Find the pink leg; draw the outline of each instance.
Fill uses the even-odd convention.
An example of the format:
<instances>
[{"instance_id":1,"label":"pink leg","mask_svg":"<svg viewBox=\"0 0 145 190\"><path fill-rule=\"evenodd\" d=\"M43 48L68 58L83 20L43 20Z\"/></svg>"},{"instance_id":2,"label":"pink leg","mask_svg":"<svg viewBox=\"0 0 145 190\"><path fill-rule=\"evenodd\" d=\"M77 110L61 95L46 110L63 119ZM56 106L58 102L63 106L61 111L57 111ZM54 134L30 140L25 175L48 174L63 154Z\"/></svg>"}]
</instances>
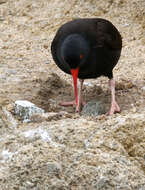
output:
<instances>
[{"instance_id":1,"label":"pink leg","mask_svg":"<svg viewBox=\"0 0 145 190\"><path fill-rule=\"evenodd\" d=\"M81 111L81 107L85 105L85 103L82 98L82 92L83 82L84 80L79 79L80 83L79 94L78 103L77 107L74 99L74 101L64 102L60 103L61 106L76 106L76 112L80 112Z\"/></svg>"},{"instance_id":2,"label":"pink leg","mask_svg":"<svg viewBox=\"0 0 145 190\"><path fill-rule=\"evenodd\" d=\"M117 112L120 112L120 108L115 99L115 83L114 79L110 79L109 81L109 85L111 90L111 106L109 112L108 111L107 115L110 115Z\"/></svg>"}]
</instances>

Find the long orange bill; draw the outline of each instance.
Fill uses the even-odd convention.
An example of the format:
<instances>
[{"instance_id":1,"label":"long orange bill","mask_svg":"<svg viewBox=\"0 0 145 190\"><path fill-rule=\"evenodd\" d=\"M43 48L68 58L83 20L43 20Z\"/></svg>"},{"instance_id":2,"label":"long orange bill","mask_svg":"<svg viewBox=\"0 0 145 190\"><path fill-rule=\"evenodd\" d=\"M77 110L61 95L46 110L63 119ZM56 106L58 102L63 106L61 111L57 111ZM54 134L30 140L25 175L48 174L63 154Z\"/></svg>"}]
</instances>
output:
<instances>
[{"instance_id":1,"label":"long orange bill","mask_svg":"<svg viewBox=\"0 0 145 190\"><path fill-rule=\"evenodd\" d=\"M78 103L77 87L77 80L78 76L79 68L75 68L77 69L71 69L71 75L72 73L74 87L75 95L76 107Z\"/></svg>"}]
</instances>

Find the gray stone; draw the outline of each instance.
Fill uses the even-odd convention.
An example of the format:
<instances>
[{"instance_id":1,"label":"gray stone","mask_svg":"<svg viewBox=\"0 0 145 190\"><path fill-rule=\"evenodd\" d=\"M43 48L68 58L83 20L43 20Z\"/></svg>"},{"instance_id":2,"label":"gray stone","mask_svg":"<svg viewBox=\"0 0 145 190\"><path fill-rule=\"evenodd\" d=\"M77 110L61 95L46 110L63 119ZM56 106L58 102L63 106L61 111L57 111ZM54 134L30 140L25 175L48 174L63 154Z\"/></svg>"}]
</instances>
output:
<instances>
[{"instance_id":1,"label":"gray stone","mask_svg":"<svg viewBox=\"0 0 145 190\"><path fill-rule=\"evenodd\" d=\"M25 122L30 121L30 117L34 114L39 113L44 113L44 110L38 107L34 104L26 100L17 100L15 103L14 108L15 114L20 116L24 121Z\"/></svg>"},{"instance_id":2,"label":"gray stone","mask_svg":"<svg viewBox=\"0 0 145 190\"><path fill-rule=\"evenodd\" d=\"M83 109L81 113L84 115L91 116L97 116L105 113L105 110L104 105L99 101L93 100L89 102L83 107Z\"/></svg>"}]
</instances>

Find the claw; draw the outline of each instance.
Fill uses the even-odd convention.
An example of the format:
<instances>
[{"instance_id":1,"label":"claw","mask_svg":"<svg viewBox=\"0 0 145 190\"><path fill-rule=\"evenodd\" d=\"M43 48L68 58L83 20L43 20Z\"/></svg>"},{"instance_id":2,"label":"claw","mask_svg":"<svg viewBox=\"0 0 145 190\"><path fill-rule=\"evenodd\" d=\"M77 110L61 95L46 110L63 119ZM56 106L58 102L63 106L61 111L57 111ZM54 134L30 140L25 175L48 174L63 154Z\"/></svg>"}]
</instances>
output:
<instances>
[{"instance_id":1,"label":"claw","mask_svg":"<svg viewBox=\"0 0 145 190\"><path fill-rule=\"evenodd\" d=\"M109 111L109 113L108 111L106 115L111 115L115 113L119 113L121 111L119 106L115 100L111 105L111 107Z\"/></svg>"}]
</instances>

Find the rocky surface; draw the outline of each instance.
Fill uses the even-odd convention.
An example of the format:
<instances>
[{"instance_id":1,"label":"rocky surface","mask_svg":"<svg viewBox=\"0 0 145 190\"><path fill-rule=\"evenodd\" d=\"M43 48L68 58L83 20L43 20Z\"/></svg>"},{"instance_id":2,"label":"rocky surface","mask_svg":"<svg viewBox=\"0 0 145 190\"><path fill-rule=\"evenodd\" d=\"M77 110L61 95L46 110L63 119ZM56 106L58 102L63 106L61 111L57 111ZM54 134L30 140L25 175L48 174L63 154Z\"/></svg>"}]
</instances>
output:
<instances>
[{"instance_id":1,"label":"rocky surface","mask_svg":"<svg viewBox=\"0 0 145 190\"><path fill-rule=\"evenodd\" d=\"M96 116L101 115L107 113L105 111L105 107L104 107L102 102L96 100L92 100L92 101L87 102L82 109L81 113L82 115L91 116Z\"/></svg>"},{"instance_id":2,"label":"rocky surface","mask_svg":"<svg viewBox=\"0 0 145 190\"><path fill-rule=\"evenodd\" d=\"M15 100L14 109L14 114L18 115L22 120L23 122L27 122L31 121L30 118L31 117L35 114L40 114L44 113L44 110L38 107L34 104L28 101L24 100L17 100L16 102Z\"/></svg>"},{"instance_id":3,"label":"rocky surface","mask_svg":"<svg viewBox=\"0 0 145 190\"><path fill-rule=\"evenodd\" d=\"M123 0L84 0L80 1L38 0L2 0L0 3L0 32L1 36L0 41L0 190L45 190L49 189L92 190L145 190L145 80L145 40L144 36L145 20L144 13L145 15L145 0L135 0L131 1ZM123 38L123 49L121 58L114 71L114 75L116 79L116 92L117 100L121 108L121 113L108 116L104 114L97 116L80 115L75 113L73 108L64 108L58 105L61 100L70 100L73 96L71 77L60 71L53 62L50 52L50 45L54 35L59 26L66 21L74 19L80 17L102 17L108 19L114 23L121 33ZM84 84L84 97L87 102L94 100L103 104L106 113L110 105L110 92L108 89L108 81L105 77L101 77L95 80L86 80ZM23 123L15 114L13 105L16 100L27 100L46 111L42 114L35 114L31 119L31 123Z\"/></svg>"}]
</instances>

